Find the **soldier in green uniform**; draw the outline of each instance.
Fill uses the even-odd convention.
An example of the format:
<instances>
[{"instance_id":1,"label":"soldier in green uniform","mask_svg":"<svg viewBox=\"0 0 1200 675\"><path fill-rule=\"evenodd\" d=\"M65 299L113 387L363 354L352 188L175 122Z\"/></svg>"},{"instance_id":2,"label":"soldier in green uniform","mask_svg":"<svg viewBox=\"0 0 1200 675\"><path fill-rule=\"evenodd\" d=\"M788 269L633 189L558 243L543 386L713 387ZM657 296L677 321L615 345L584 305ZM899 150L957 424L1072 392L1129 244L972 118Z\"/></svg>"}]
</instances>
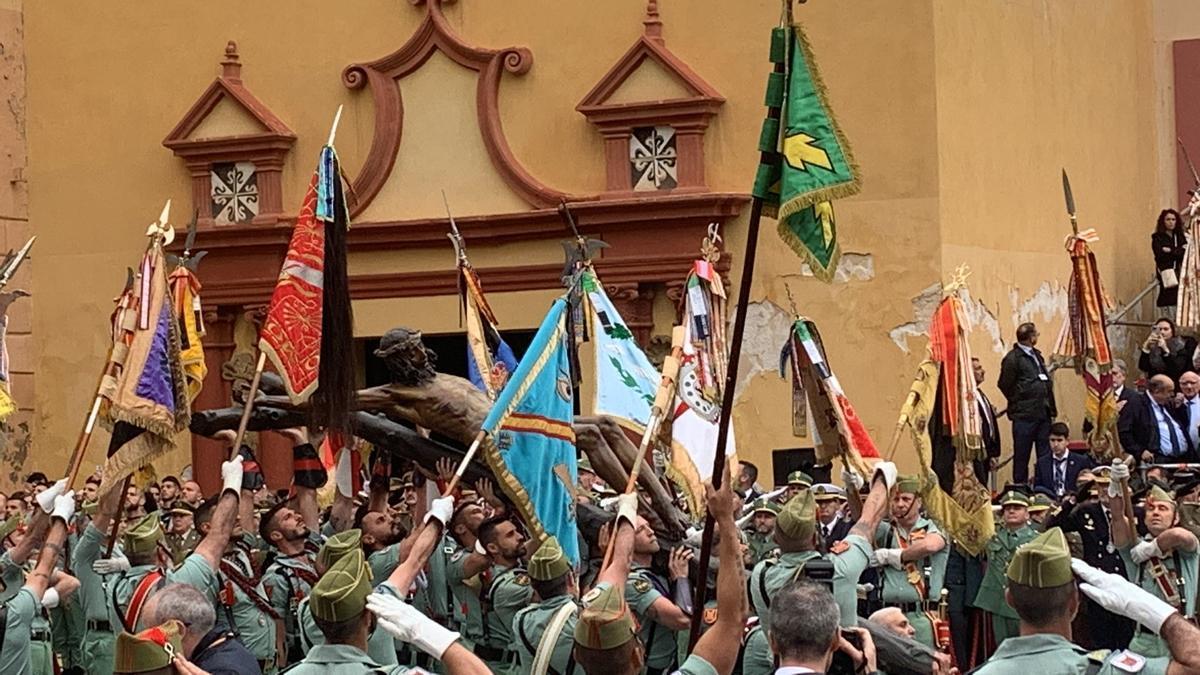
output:
<instances>
[{"instance_id":1,"label":"soldier in green uniform","mask_svg":"<svg viewBox=\"0 0 1200 675\"><path fill-rule=\"evenodd\" d=\"M453 625L461 632L464 644L470 649L477 643L482 643L485 637L484 619L480 601L482 587L481 574L487 570L492 562L475 535L485 519L481 505L472 501L462 501L455 509L449 526L457 547L449 556L446 563L444 583L451 590L453 611ZM443 580L430 580L434 583Z\"/></svg>"},{"instance_id":2,"label":"soldier in green uniform","mask_svg":"<svg viewBox=\"0 0 1200 675\"><path fill-rule=\"evenodd\" d=\"M164 538L165 544L172 557L172 562L175 566L181 563L200 541L201 535L196 529L194 519L196 508L185 502L178 502L166 513L169 517L169 528Z\"/></svg>"},{"instance_id":3,"label":"soldier in green uniform","mask_svg":"<svg viewBox=\"0 0 1200 675\"><path fill-rule=\"evenodd\" d=\"M103 550L111 528L111 519L122 497L120 490L112 490L98 503L94 516L83 531L72 554L72 567L81 582L80 599L85 619L85 627L81 649L83 662L87 664L88 672L98 675L109 675L112 671L114 642L121 625L113 607L110 595L110 585L128 561L118 546L114 551L114 559L102 560Z\"/></svg>"},{"instance_id":4,"label":"soldier in green uniform","mask_svg":"<svg viewBox=\"0 0 1200 675\"><path fill-rule=\"evenodd\" d=\"M521 672L531 672L535 657L541 649L549 653L549 672L553 675L566 675L573 669L574 661L572 654L574 630L578 616L579 605L575 602L579 591L570 563L556 538L551 534L542 543L531 557L528 568L528 575L538 602L518 611L513 620L513 631Z\"/></svg>"},{"instance_id":5,"label":"soldier in green uniform","mask_svg":"<svg viewBox=\"0 0 1200 675\"><path fill-rule=\"evenodd\" d=\"M314 565L313 555L308 546L312 533L300 512L288 507L286 502L281 502L264 514L260 520L260 536L277 551L273 560L263 573L262 582L276 614L282 617L283 641L283 652L280 656L281 665L298 661L303 653L300 646L297 610L300 601L309 595L318 578Z\"/></svg>"},{"instance_id":6,"label":"soldier in green uniform","mask_svg":"<svg viewBox=\"0 0 1200 675\"><path fill-rule=\"evenodd\" d=\"M373 661L366 651L371 625L376 617L379 625L395 638L408 642L443 662L449 675L462 675L488 672L482 662L457 642L458 635L423 616L415 609L391 595L372 594L371 574L361 549L355 548L337 560L312 588L310 606L312 615L325 638L324 644L314 646L299 663L286 671L293 675L343 675L409 673L409 669L400 665L383 666Z\"/></svg>"},{"instance_id":7,"label":"soldier in green uniform","mask_svg":"<svg viewBox=\"0 0 1200 675\"><path fill-rule=\"evenodd\" d=\"M1039 532L1043 531L1046 522L1053 508L1056 506L1054 500L1049 496L1043 493L1036 493L1030 501L1028 508L1028 513L1031 527Z\"/></svg>"},{"instance_id":8,"label":"soldier in green uniform","mask_svg":"<svg viewBox=\"0 0 1200 675\"><path fill-rule=\"evenodd\" d=\"M517 657L516 641L512 633L513 620L517 612L531 602L533 593L527 573L521 562L527 541L508 517L500 516L485 521L478 529L478 537L492 562L487 574L481 604L485 617L485 639L482 645L476 645L475 653L483 658L494 671L501 674L515 672Z\"/></svg>"},{"instance_id":9,"label":"soldier in green uniform","mask_svg":"<svg viewBox=\"0 0 1200 675\"><path fill-rule=\"evenodd\" d=\"M75 512L74 492L64 492L67 481L61 481L39 495L40 509L35 507L33 519L26 537L31 541L39 540L45 532L45 539L33 570L12 597L4 603L3 615L0 619L4 621L3 636L0 646L0 673L16 675L33 675L35 666L34 657L41 657L37 665L45 669L47 653L34 653L32 646L35 618L42 614L47 594L63 597L72 590L77 583L70 575L61 574L56 584L54 570L66 540L67 526ZM69 589L64 583L68 578L71 584ZM50 635L44 635L44 641L48 642Z\"/></svg>"},{"instance_id":10,"label":"soldier in green uniform","mask_svg":"<svg viewBox=\"0 0 1200 675\"><path fill-rule=\"evenodd\" d=\"M1040 535L1016 552L1006 570L1007 583L1006 600L1015 607L1020 621L1020 634L1005 641L985 664L976 670L977 675L1025 675L1031 673L1093 673L1097 675L1118 675L1122 673L1140 673L1158 675L1169 672L1190 672L1200 667L1200 631L1170 606L1117 575L1100 571L1079 560L1072 560L1063 531L1055 527ZM1172 657L1147 658L1130 650L1089 652L1073 643L1071 625L1080 605L1080 591L1110 612L1131 618L1151 632L1162 635L1169 647ZM1076 588L1076 576L1081 583Z\"/></svg>"},{"instance_id":11,"label":"soldier in green uniform","mask_svg":"<svg viewBox=\"0 0 1200 675\"><path fill-rule=\"evenodd\" d=\"M857 619L857 581L872 559L871 540L887 508L888 494L897 477L895 465L889 462L879 462L876 466L869 494L862 507L862 515L846 538L824 556L818 549L815 502L810 492L806 491L785 504L778 517L774 536L782 554L777 558L769 558L755 566L749 580L750 594L755 612L768 630L771 598L782 588L797 579L814 576L804 569L814 561L822 561L832 565L831 581L833 593L840 607L843 625L854 626Z\"/></svg>"},{"instance_id":12,"label":"soldier in green uniform","mask_svg":"<svg viewBox=\"0 0 1200 675\"><path fill-rule=\"evenodd\" d=\"M578 461L578 489L576 494L577 500L580 504L590 504L594 506L600 506L600 496L597 489L602 483L594 470L587 457L580 457Z\"/></svg>"},{"instance_id":13,"label":"soldier in green uniform","mask_svg":"<svg viewBox=\"0 0 1200 675\"><path fill-rule=\"evenodd\" d=\"M813 480L810 475L802 471L797 470L788 474L786 489L780 498L780 502L785 504L797 495L809 490L812 486Z\"/></svg>"},{"instance_id":14,"label":"soldier in green uniform","mask_svg":"<svg viewBox=\"0 0 1200 675\"><path fill-rule=\"evenodd\" d=\"M691 551L683 546L671 551L668 563L670 582L651 569L652 558L661 549L657 537L646 519L639 516L634 534L633 565L625 583L625 599L640 623L640 639L646 650L646 664L648 673L671 672L677 662L678 648L676 632L690 628L690 615L692 603L692 590L689 582L688 567Z\"/></svg>"},{"instance_id":15,"label":"soldier in green uniform","mask_svg":"<svg viewBox=\"0 0 1200 675\"><path fill-rule=\"evenodd\" d=\"M138 620L145 601L164 577L169 582L186 583L200 590L215 607L218 597L218 574L221 558L237 525L244 460L239 456L222 464L221 470L223 486L208 532L178 568L170 569L170 555L164 544L164 536L158 512L148 514L128 527L123 536L122 545L130 567L114 580L111 592L111 599L121 624L129 631L139 628Z\"/></svg>"},{"instance_id":16,"label":"soldier in green uniform","mask_svg":"<svg viewBox=\"0 0 1200 675\"><path fill-rule=\"evenodd\" d=\"M1125 464L1114 464L1111 473L1112 482L1104 493L1111 513L1112 540L1125 564L1128 579L1176 608L1186 617L1194 617L1197 590L1198 544L1196 535L1180 526L1176 501L1158 485L1151 487L1144 504L1144 521L1147 537L1138 538L1136 521L1126 516L1126 508L1131 513L1122 483L1128 480L1129 470ZM1167 656L1167 646L1160 637L1143 629L1137 629L1129 649L1148 657Z\"/></svg>"},{"instance_id":17,"label":"soldier in green uniform","mask_svg":"<svg viewBox=\"0 0 1200 675\"><path fill-rule=\"evenodd\" d=\"M1016 611L1005 601L1005 593L1009 580L1005 575L1009 564L1019 547L1034 539L1038 533L1028 525L1028 497L1018 492L1010 490L1001 497L1000 502L1002 510L1000 527L987 545L987 566L984 577L972 605L991 614L994 638L997 645L1017 635L1019 630Z\"/></svg>"},{"instance_id":18,"label":"soldier in green uniform","mask_svg":"<svg viewBox=\"0 0 1200 675\"><path fill-rule=\"evenodd\" d=\"M752 516L751 526L746 536L750 554L750 568L776 553L778 548L774 538L774 533L780 508L777 504L768 499L760 497L753 503L751 516Z\"/></svg>"},{"instance_id":19,"label":"soldier in green uniform","mask_svg":"<svg viewBox=\"0 0 1200 675\"><path fill-rule=\"evenodd\" d=\"M927 612L935 611L943 588L948 557L947 542L933 522L921 514L921 480L915 476L906 476L899 479L891 501L891 521L879 524L875 538L874 563L879 569L880 596L885 606L894 606L903 611L916 632L915 639L929 647L935 647L935 631Z\"/></svg>"},{"instance_id":20,"label":"soldier in green uniform","mask_svg":"<svg viewBox=\"0 0 1200 675\"><path fill-rule=\"evenodd\" d=\"M596 587L583 598L584 606L574 630L576 661L588 675L635 675L643 671L644 651L631 609L619 590L626 585L637 537L631 527L637 508L633 495L623 495L618 509L617 532L611 563L600 573ZM728 572L719 575L717 593L718 615L714 623L699 639L693 651L674 672L684 675L714 675L731 672L735 665L744 627L745 587L737 525L734 520L734 495L728 479L719 491L708 490L708 512L716 519L720 541L718 555L721 568Z\"/></svg>"}]
</instances>

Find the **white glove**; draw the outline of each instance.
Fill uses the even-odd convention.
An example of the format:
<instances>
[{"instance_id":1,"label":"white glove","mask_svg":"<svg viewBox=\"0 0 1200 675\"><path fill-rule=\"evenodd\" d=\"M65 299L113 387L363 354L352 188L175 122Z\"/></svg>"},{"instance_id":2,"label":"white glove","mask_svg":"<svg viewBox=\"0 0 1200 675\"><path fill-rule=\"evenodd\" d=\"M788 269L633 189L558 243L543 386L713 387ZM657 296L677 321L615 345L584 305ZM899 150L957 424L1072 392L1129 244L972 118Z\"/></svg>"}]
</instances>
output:
<instances>
[{"instance_id":1,"label":"white glove","mask_svg":"<svg viewBox=\"0 0 1200 675\"><path fill-rule=\"evenodd\" d=\"M481 540L477 539L474 546L474 552L481 555L488 556L490 555L484 546Z\"/></svg>"},{"instance_id":2,"label":"white glove","mask_svg":"<svg viewBox=\"0 0 1200 675\"><path fill-rule=\"evenodd\" d=\"M373 593L368 596L366 607L377 617L379 625L396 639L412 644L435 659L440 659L447 649L459 639L459 633L448 630L410 605L392 596L379 593Z\"/></svg>"},{"instance_id":3,"label":"white glove","mask_svg":"<svg viewBox=\"0 0 1200 675\"><path fill-rule=\"evenodd\" d=\"M617 499L618 508L617 511L617 517L618 521L623 518L627 520L632 526L636 527L637 521L637 514L638 504L636 492L619 495Z\"/></svg>"},{"instance_id":4,"label":"white glove","mask_svg":"<svg viewBox=\"0 0 1200 675\"><path fill-rule=\"evenodd\" d=\"M47 609L52 609L58 606L60 601L60 597L58 592L55 588L51 587L45 590L41 602L42 606Z\"/></svg>"},{"instance_id":5,"label":"white glove","mask_svg":"<svg viewBox=\"0 0 1200 675\"><path fill-rule=\"evenodd\" d=\"M848 469L843 469L841 474L844 487L849 492L857 492L861 490L865 482L862 476L856 472Z\"/></svg>"},{"instance_id":6,"label":"white glove","mask_svg":"<svg viewBox=\"0 0 1200 675\"><path fill-rule=\"evenodd\" d=\"M36 495L36 500L46 514L51 514L56 497L66 492L68 480L64 478L54 483L51 487Z\"/></svg>"},{"instance_id":7,"label":"white glove","mask_svg":"<svg viewBox=\"0 0 1200 675\"><path fill-rule=\"evenodd\" d=\"M1118 615L1130 617L1142 626L1158 635L1162 625L1176 610L1167 603L1118 575L1101 571L1078 559L1072 559L1072 570L1082 582L1079 587L1082 592L1106 610Z\"/></svg>"},{"instance_id":8,"label":"white glove","mask_svg":"<svg viewBox=\"0 0 1200 675\"><path fill-rule=\"evenodd\" d=\"M873 477L872 478L872 483L877 479L882 477L888 490L892 489L897 481L898 471L894 463L886 461L880 461L875 464Z\"/></svg>"},{"instance_id":9,"label":"white glove","mask_svg":"<svg viewBox=\"0 0 1200 675\"><path fill-rule=\"evenodd\" d=\"M445 496L433 500L425 517L423 522L428 523L431 519L439 521L445 529L453 514L454 506L454 496Z\"/></svg>"},{"instance_id":10,"label":"white glove","mask_svg":"<svg viewBox=\"0 0 1200 675\"><path fill-rule=\"evenodd\" d=\"M104 575L127 571L131 568L128 558L116 552L112 558L104 559L98 559L92 563L92 570L99 575Z\"/></svg>"},{"instance_id":11,"label":"white glove","mask_svg":"<svg viewBox=\"0 0 1200 675\"><path fill-rule=\"evenodd\" d=\"M1130 556L1134 563L1140 564L1152 558L1162 558L1164 555L1157 543L1156 539L1152 539L1147 541L1142 541L1132 547L1130 551Z\"/></svg>"},{"instance_id":12,"label":"white glove","mask_svg":"<svg viewBox=\"0 0 1200 675\"><path fill-rule=\"evenodd\" d=\"M239 454L232 460L223 462L221 466L221 474L223 483L222 492L232 490L235 494L240 495L242 486L244 470L243 467L243 457Z\"/></svg>"},{"instance_id":13,"label":"white glove","mask_svg":"<svg viewBox=\"0 0 1200 675\"><path fill-rule=\"evenodd\" d=\"M875 549L872 554L874 566L878 567L889 566L898 570L903 569L903 564L901 558L902 549Z\"/></svg>"},{"instance_id":14,"label":"white glove","mask_svg":"<svg viewBox=\"0 0 1200 675\"><path fill-rule=\"evenodd\" d=\"M695 547L699 547L702 542L703 528L690 527L688 530L683 541L684 544Z\"/></svg>"},{"instance_id":15,"label":"white glove","mask_svg":"<svg viewBox=\"0 0 1200 675\"><path fill-rule=\"evenodd\" d=\"M74 496L74 490L55 496L52 510L50 514L52 518L57 517L62 519L66 523L70 523L75 511L76 506Z\"/></svg>"}]
</instances>

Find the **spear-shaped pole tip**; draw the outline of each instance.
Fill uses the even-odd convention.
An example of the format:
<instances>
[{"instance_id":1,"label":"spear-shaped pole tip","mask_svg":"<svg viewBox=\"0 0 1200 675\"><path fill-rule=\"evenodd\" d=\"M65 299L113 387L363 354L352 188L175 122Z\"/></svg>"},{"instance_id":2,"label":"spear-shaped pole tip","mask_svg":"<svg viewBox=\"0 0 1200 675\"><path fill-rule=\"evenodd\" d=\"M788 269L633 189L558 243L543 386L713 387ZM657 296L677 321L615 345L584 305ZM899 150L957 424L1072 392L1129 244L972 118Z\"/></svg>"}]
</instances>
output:
<instances>
[{"instance_id":1,"label":"spear-shaped pole tip","mask_svg":"<svg viewBox=\"0 0 1200 675\"><path fill-rule=\"evenodd\" d=\"M328 146L333 146L338 127L343 110L343 105L339 105L332 124L327 143Z\"/></svg>"}]
</instances>

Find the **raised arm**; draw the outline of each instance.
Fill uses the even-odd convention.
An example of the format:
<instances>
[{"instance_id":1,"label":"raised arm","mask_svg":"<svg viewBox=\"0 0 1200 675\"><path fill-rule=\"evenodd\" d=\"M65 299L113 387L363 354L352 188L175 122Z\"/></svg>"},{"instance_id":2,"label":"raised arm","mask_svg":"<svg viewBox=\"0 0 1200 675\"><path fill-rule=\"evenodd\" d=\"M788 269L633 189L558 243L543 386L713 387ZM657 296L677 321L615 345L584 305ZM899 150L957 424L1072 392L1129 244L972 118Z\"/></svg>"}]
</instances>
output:
<instances>
[{"instance_id":1,"label":"raised arm","mask_svg":"<svg viewBox=\"0 0 1200 675\"><path fill-rule=\"evenodd\" d=\"M890 462L877 462L872 479L871 490L863 504L862 515L852 528L850 534L855 534L860 536L868 542L873 542L875 533L887 509L889 491L896 482L897 470L894 464Z\"/></svg>"},{"instance_id":2,"label":"raised arm","mask_svg":"<svg viewBox=\"0 0 1200 675\"><path fill-rule=\"evenodd\" d=\"M1177 550L1191 552L1196 551L1198 542L1196 535L1184 528L1180 527L1172 527L1163 532L1154 539L1160 551L1164 553L1169 553Z\"/></svg>"},{"instance_id":3,"label":"raised arm","mask_svg":"<svg viewBox=\"0 0 1200 675\"><path fill-rule=\"evenodd\" d=\"M55 497L50 515L50 528L39 555L35 569L26 580L25 586L40 604L47 588L51 587L51 575L59 557L62 553L67 534L67 524L74 515L75 504L73 490Z\"/></svg>"},{"instance_id":4,"label":"raised arm","mask_svg":"<svg viewBox=\"0 0 1200 675\"><path fill-rule=\"evenodd\" d=\"M693 653L707 661L720 675L728 675L735 667L744 629L747 610L746 585L741 562L740 541L733 517L733 497L730 485L732 481L726 479L718 492L708 486L708 510L715 518L720 535L719 564L720 571L717 580L717 597L718 611L717 620L698 641Z\"/></svg>"},{"instance_id":5,"label":"raised arm","mask_svg":"<svg viewBox=\"0 0 1200 675\"><path fill-rule=\"evenodd\" d=\"M195 553L205 559L214 571L219 571L220 561L227 547L238 519L243 475L243 458L239 455L231 461L223 462L221 469L223 484L221 495L213 513L209 531L196 547Z\"/></svg>"},{"instance_id":6,"label":"raised arm","mask_svg":"<svg viewBox=\"0 0 1200 675\"><path fill-rule=\"evenodd\" d=\"M455 499L451 496L436 499L424 519L424 523L407 557L392 572L386 581L401 594L405 594L436 548L446 524L451 519Z\"/></svg>"},{"instance_id":7,"label":"raised arm","mask_svg":"<svg viewBox=\"0 0 1200 675\"><path fill-rule=\"evenodd\" d=\"M637 503L636 494L622 494L618 499L618 514L614 525L617 529L613 545L613 552L609 564L601 570L596 579L596 584L607 583L616 588L624 588L630 570L634 541L634 525L636 521ZM607 536L608 532L602 532L601 537Z\"/></svg>"}]
</instances>

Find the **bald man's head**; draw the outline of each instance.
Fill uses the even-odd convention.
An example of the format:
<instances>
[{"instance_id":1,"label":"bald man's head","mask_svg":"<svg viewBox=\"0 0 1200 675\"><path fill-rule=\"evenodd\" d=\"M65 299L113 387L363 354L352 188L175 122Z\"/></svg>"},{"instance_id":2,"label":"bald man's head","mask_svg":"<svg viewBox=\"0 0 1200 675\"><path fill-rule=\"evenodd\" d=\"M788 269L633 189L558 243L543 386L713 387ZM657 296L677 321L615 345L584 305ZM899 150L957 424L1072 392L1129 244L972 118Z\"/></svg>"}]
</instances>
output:
<instances>
[{"instance_id":1,"label":"bald man's head","mask_svg":"<svg viewBox=\"0 0 1200 675\"><path fill-rule=\"evenodd\" d=\"M915 635L915 629L911 624L905 614L898 607L886 607L873 613L868 620L885 627L894 633L900 636L912 639Z\"/></svg>"},{"instance_id":2,"label":"bald man's head","mask_svg":"<svg viewBox=\"0 0 1200 675\"><path fill-rule=\"evenodd\" d=\"M1148 392L1155 401L1161 405L1165 404L1171 399L1174 394L1174 382L1168 375L1159 374L1151 377L1148 383Z\"/></svg>"}]
</instances>

